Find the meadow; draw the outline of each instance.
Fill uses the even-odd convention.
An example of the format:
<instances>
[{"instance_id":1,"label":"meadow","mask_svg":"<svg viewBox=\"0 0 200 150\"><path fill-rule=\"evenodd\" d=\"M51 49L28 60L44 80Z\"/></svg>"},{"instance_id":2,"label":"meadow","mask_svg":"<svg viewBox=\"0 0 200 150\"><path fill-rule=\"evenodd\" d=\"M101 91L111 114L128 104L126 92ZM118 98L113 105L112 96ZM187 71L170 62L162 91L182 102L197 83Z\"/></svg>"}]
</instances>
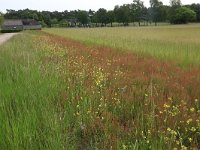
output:
<instances>
[{"instance_id":1,"label":"meadow","mask_svg":"<svg viewBox=\"0 0 200 150\"><path fill-rule=\"evenodd\" d=\"M117 49L126 50L132 51L143 55L152 56L162 60L172 61L176 61L180 65L184 67L190 65L188 66L195 65L199 65L200 63L199 48L200 50L200 35L197 34L200 30L199 24L192 24L190 25L177 25L173 26L145 27L129 27L115 28L111 28L75 29L45 29L45 33L46 32L80 41L92 45L97 45L115 48Z\"/></svg>"},{"instance_id":2,"label":"meadow","mask_svg":"<svg viewBox=\"0 0 200 150\"><path fill-rule=\"evenodd\" d=\"M46 29L42 31L27 31L18 35L0 47L0 136L0 149L67 149L71 150L82 149L104 149L123 150L157 149L161 150L192 149L196 150L200 148L200 93L199 89L200 81L199 58L198 49L199 45L198 36L199 27L195 26L166 26L168 27L144 28L109 28L87 29Z\"/></svg>"}]
</instances>

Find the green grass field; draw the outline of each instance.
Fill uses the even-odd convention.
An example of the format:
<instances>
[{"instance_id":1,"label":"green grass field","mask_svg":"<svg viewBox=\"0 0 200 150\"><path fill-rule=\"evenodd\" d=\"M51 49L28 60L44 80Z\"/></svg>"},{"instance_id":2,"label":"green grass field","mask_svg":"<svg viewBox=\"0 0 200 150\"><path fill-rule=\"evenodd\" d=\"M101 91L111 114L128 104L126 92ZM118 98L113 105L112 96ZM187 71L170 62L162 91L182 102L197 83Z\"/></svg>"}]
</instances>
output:
<instances>
[{"instance_id":1,"label":"green grass field","mask_svg":"<svg viewBox=\"0 0 200 150\"><path fill-rule=\"evenodd\" d=\"M176 62L180 65L184 66L193 65L200 65L200 57L199 53L200 45L200 34L196 34L200 32L200 24L192 24L190 25L185 25L153 27L144 27L138 28L140 27L104 28L82 29L45 29L45 33L46 32L73 39L81 41L88 44L102 46L108 46L114 48L133 51L133 52L152 56L162 60L167 60Z\"/></svg>"},{"instance_id":2,"label":"green grass field","mask_svg":"<svg viewBox=\"0 0 200 150\"><path fill-rule=\"evenodd\" d=\"M200 93L199 89L200 81L200 72L198 68L184 69L170 62L175 62L181 65L189 67L189 65L199 65L199 59L198 48L200 47L197 33L200 29L196 26L167 26L169 27L147 28L109 28L87 29L45 29L49 34L39 31L29 31L23 32L4 44L0 46L0 149L9 149L18 150L25 149L29 150L42 149L66 149L73 150L86 149L91 150L95 149L132 150L150 150L192 149L196 150L200 148ZM70 40L64 37L75 39L78 41ZM115 49L107 48L107 46L117 48ZM131 53L127 53L126 50L131 51ZM148 55L156 56L152 58ZM53 34L60 35L55 37ZM164 62L160 61L164 58ZM141 55L134 55L138 53Z\"/></svg>"}]
</instances>

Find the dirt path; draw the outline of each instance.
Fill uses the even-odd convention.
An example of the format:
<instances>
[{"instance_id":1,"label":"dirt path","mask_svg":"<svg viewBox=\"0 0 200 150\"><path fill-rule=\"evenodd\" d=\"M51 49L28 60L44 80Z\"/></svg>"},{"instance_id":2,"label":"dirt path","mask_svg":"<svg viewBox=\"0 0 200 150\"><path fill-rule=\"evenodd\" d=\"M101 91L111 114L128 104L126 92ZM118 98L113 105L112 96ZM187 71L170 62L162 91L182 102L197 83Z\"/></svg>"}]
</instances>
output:
<instances>
[{"instance_id":1,"label":"dirt path","mask_svg":"<svg viewBox=\"0 0 200 150\"><path fill-rule=\"evenodd\" d=\"M0 45L4 43L13 37L15 35L19 33L6 33L1 35L0 36Z\"/></svg>"}]
</instances>

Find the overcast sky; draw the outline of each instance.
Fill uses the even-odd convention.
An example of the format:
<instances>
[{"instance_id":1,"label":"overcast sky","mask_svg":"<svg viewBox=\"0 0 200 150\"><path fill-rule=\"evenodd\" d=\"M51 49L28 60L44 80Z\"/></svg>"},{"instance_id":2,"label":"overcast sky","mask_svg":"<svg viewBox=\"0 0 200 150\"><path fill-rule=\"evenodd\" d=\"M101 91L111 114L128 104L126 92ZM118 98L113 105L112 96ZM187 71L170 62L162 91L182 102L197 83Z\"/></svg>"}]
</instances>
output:
<instances>
[{"instance_id":1,"label":"overcast sky","mask_svg":"<svg viewBox=\"0 0 200 150\"><path fill-rule=\"evenodd\" d=\"M108 10L112 10L113 9L115 5L120 5L130 3L132 3L133 0L0 0L1 4L0 7L0 11L1 11L5 13L6 11L6 9L12 9L16 10L30 8L28 9L41 10L47 10L51 11L58 10L56 11L71 10L79 9L82 10L90 10L88 9L97 10L100 8L104 8ZM183 5L184 4L199 3L200 3L200 0L181 0ZM141 0L144 2L145 6L149 6L149 0ZM165 5L169 5L169 1L171 0L161 0Z\"/></svg>"}]
</instances>

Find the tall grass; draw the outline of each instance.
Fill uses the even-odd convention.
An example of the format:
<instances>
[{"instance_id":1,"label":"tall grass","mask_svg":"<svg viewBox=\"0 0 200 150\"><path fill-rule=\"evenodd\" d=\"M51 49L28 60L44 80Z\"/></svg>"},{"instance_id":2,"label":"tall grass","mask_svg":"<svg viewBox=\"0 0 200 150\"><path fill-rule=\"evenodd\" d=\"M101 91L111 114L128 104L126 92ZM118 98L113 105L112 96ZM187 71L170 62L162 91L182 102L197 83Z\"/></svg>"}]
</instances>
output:
<instances>
[{"instance_id":1,"label":"tall grass","mask_svg":"<svg viewBox=\"0 0 200 150\"><path fill-rule=\"evenodd\" d=\"M48 67L43 65L41 59L43 55L41 49L39 50L34 47L34 40L35 36L23 33L15 37L10 41L0 47L0 123L0 149L57 149L61 148L61 140L62 138L60 128L58 121L57 111L55 105L59 97L60 84L58 72L57 74L54 63Z\"/></svg>"},{"instance_id":2,"label":"tall grass","mask_svg":"<svg viewBox=\"0 0 200 150\"><path fill-rule=\"evenodd\" d=\"M200 131L199 112L200 114L199 91L197 90L188 93L188 89L175 87L176 91L167 87L156 72L157 77L149 78L148 72L144 73L147 68L142 59L113 51L105 50L100 53L101 49L95 51L81 46L78 48L74 45L67 46L57 38L52 38L44 34L33 32L26 32L15 37L9 42L0 47L0 132L0 149L100 149L128 149L132 150L147 149L161 149L166 150L174 148L199 148ZM185 99L178 101L177 95L184 98L189 95L191 99ZM130 64L129 60L136 60L137 63ZM178 90L183 90L187 92L181 95ZM167 82L171 83L168 77ZM180 85L177 80L176 85Z\"/></svg>"},{"instance_id":3,"label":"tall grass","mask_svg":"<svg viewBox=\"0 0 200 150\"><path fill-rule=\"evenodd\" d=\"M182 25L178 26L173 26L151 27L140 27L104 28L80 29L45 29L46 32L70 38L84 42L90 44L100 46L107 46L115 48L124 50L128 50L144 55L149 55L158 58L162 60L167 60L175 62L182 66L196 65L200 65L200 54L199 56L200 40L199 42L200 35L196 33L199 33L200 29L197 25Z\"/></svg>"}]
</instances>

